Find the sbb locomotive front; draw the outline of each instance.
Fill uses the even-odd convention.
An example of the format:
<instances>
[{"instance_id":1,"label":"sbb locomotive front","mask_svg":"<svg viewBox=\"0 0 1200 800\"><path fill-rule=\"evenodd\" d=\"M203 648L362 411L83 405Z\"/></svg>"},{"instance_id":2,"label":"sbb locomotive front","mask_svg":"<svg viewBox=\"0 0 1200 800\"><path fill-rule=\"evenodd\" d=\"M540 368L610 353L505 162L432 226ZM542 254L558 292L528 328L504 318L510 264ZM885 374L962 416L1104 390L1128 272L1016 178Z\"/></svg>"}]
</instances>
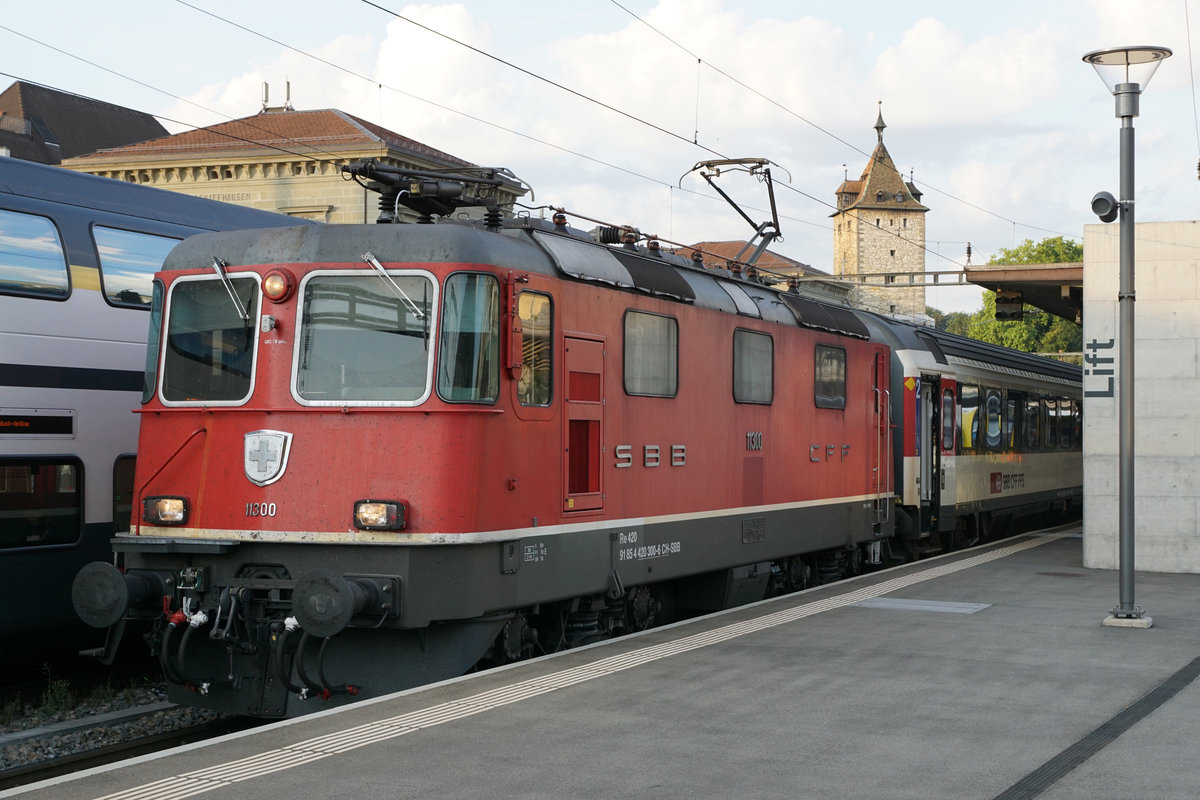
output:
<instances>
[{"instance_id":1,"label":"sbb locomotive front","mask_svg":"<svg viewBox=\"0 0 1200 800\"><path fill-rule=\"evenodd\" d=\"M82 617L100 627L124 618L160 618L155 645L176 699L251 715L276 716L312 710L295 697L376 694L460 674L482 660L499 662L648 626L681 613L726 607L862 566L892 532L887 347L871 341L856 316L646 248L605 246L560 221L501 220L494 214L482 221L411 225L336 226L192 237L173 251L155 281L153 363L141 412L135 525L114 541L126 570L95 562L79 574L73 595Z\"/></svg>"}]
</instances>

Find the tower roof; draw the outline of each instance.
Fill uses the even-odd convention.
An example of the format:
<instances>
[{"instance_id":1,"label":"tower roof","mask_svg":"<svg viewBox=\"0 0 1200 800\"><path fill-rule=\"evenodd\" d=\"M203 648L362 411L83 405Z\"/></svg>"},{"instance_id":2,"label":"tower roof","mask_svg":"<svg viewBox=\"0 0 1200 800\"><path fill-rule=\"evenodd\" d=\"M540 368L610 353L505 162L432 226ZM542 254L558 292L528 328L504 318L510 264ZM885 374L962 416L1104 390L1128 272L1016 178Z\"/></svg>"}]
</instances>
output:
<instances>
[{"instance_id":1,"label":"tower roof","mask_svg":"<svg viewBox=\"0 0 1200 800\"><path fill-rule=\"evenodd\" d=\"M855 180L845 179L837 191L838 199L838 213L851 208L926 212L930 209L920 204L921 192L898 171L883 141L883 132L886 127L880 110L875 127L877 134L877 143L859 179Z\"/></svg>"}]
</instances>

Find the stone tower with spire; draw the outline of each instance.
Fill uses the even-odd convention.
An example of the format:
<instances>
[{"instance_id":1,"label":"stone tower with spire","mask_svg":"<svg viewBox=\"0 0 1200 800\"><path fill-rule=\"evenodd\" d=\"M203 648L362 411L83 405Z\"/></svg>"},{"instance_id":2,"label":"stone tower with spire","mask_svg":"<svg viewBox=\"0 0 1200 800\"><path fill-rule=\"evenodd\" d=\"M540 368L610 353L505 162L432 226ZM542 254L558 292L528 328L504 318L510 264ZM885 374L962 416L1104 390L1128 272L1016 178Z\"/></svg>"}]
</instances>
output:
<instances>
[{"instance_id":1,"label":"stone tower with spire","mask_svg":"<svg viewBox=\"0 0 1200 800\"><path fill-rule=\"evenodd\" d=\"M861 300L866 307L885 313L922 316L925 312L925 289L923 279L909 280L909 274L925 272L925 215L928 209L920 203L921 192L898 171L883 142L884 123L881 108L876 122L877 144L858 181L845 178L837 192L837 210L832 214L834 235L834 275L857 275L869 273L890 273L894 275L861 287Z\"/></svg>"}]
</instances>

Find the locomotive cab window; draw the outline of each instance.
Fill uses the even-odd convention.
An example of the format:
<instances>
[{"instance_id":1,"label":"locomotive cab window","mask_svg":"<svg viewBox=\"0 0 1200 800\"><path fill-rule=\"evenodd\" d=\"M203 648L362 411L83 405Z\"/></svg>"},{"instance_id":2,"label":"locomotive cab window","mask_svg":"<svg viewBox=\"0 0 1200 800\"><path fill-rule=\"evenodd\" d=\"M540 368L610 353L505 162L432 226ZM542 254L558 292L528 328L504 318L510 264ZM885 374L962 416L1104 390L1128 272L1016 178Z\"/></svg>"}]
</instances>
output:
<instances>
[{"instance_id":1,"label":"locomotive cab window","mask_svg":"<svg viewBox=\"0 0 1200 800\"><path fill-rule=\"evenodd\" d=\"M815 352L815 380L814 393L815 405L820 408L844 409L846 405L846 353L843 348L821 345L817 345Z\"/></svg>"},{"instance_id":2,"label":"locomotive cab window","mask_svg":"<svg viewBox=\"0 0 1200 800\"><path fill-rule=\"evenodd\" d=\"M167 254L179 241L171 238L97 226L93 230L93 237L97 250L104 293L109 303L122 307L147 308L151 305L153 274L159 270Z\"/></svg>"},{"instance_id":3,"label":"locomotive cab window","mask_svg":"<svg viewBox=\"0 0 1200 800\"><path fill-rule=\"evenodd\" d=\"M80 537L83 518L82 510L83 496L81 465L77 459L38 459L0 461L0 530L0 550L75 543Z\"/></svg>"},{"instance_id":4,"label":"locomotive cab window","mask_svg":"<svg viewBox=\"0 0 1200 800\"><path fill-rule=\"evenodd\" d=\"M675 397L678 385L678 322L674 318L635 311L627 311L624 324L624 390L631 395Z\"/></svg>"},{"instance_id":5,"label":"locomotive cab window","mask_svg":"<svg viewBox=\"0 0 1200 800\"><path fill-rule=\"evenodd\" d=\"M747 330L735 330L733 341L733 391L735 402L744 403L771 404L773 397L773 339L769 335Z\"/></svg>"},{"instance_id":6,"label":"locomotive cab window","mask_svg":"<svg viewBox=\"0 0 1200 800\"><path fill-rule=\"evenodd\" d=\"M522 327L522 371L517 383L517 391L519 402L524 405L537 406L549 405L552 398L553 321L551 300L549 296L531 292L521 292L518 301L518 312Z\"/></svg>"},{"instance_id":7,"label":"locomotive cab window","mask_svg":"<svg viewBox=\"0 0 1200 800\"><path fill-rule=\"evenodd\" d=\"M229 285L217 278L179 279L170 288L162 368L162 396L165 403L205 403L234 404L247 400L251 390L257 328L259 291L257 277L229 276ZM241 303L235 303L231 291ZM249 318L242 319L243 309Z\"/></svg>"},{"instance_id":8,"label":"locomotive cab window","mask_svg":"<svg viewBox=\"0 0 1200 800\"><path fill-rule=\"evenodd\" d=\"M445 283L438 375L438 393L445 400L452 402L492 403L497 399L499 388L500 296L499 283L493 275L460 272L450 276Z\"/></svg>"},{"instance_id":9,"label":"locomotive cab window","mask_svg":"<svg viewBox=\"0 0 1200 800\"><path fill-rule=\"evenodd\" d=\"M0 292L59 298L66 297L70 289L66 257L57 229L49 218L0 209Z\"/></svg>"},{"instance_id":10,"label":"locomotive cab window","mask_svg":"<svg viewBox=\"0 0 1200 800\"><path fill-rule=\"evenodd\" d=\"M377 273L318 272L310 274L301 285L301 321L296 344L295 391L301 402L310 405L340 405L347 403L413 405L428 397L432 365L430 340L434 309L434 282L424 273L389 272L387 281Z\"/></svg>"}]
</instances>

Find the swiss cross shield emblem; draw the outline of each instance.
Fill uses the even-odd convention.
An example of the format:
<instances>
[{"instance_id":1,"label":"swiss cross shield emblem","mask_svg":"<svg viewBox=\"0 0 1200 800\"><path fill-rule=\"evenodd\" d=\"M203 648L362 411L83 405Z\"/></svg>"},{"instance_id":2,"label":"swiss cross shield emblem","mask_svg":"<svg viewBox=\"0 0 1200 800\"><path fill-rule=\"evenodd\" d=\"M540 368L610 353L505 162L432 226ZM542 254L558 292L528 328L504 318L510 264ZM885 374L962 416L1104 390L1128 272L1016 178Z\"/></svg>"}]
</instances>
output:
<instances>
[{"instance_id":1,"label":"swiss cross shield emblem","mask_svg":"<svg viewBox=\"0 0 1200 800\"><path fill-rule=\"evenodd\" d=\"M287 465L292 434L273 430L260 430L244 434L244 469L247 479L259 486L264 486L278 481L283 475Z\"/></svg>"}]
</instances>

